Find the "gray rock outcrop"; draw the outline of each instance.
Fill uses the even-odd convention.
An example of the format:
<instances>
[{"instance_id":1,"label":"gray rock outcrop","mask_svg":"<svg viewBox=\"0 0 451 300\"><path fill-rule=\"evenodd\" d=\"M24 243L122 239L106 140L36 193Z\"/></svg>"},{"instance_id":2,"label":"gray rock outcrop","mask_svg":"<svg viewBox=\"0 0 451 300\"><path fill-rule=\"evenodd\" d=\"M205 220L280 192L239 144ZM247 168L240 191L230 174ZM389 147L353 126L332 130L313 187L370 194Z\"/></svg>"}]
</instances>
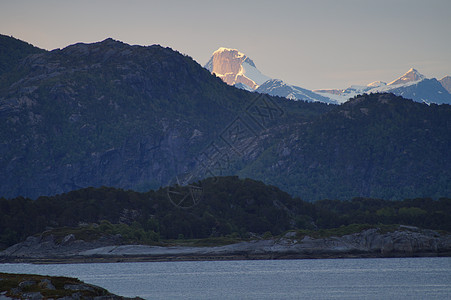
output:
<instances>
[{"instance_id":1,"label":"gray rock outcrop","mask_svg":"<svg viewBox=\"0 0 451 300\"><path fill-rule=\"evenodd\" d=\"M5 261L52 258L68 259L93 258L131 258L151 260L155 259L170 260L174 258L181 259L212 259L223 257L230 259L239 258L281 258L290 257L294 258L325 257L357 257L424 256L451 255L451 234L443 234L430 230L423 230L413 227L400 227L397 231L384 233L375 228L349 235L318 238L288 234L279 239L253 240L229 245L212 247L196 247L174 246L169 247L140 245L119 245L112 239L105 239L93 242L87 242L79 240L73 240L69 243L63 244L57 244L51 236L46 238L30 237L24 242L13 246L0 253L0 259Z\"/></svg>"},{"instance_id":2,"label":"gray rock outcrop","mask_svg":"<svg viewBox=\"0 0 451 300\"><path fill-rule=\"evenodd\" d=\"M52 235L46 235L44 234L40 236L30 236L23 242L14 245L1 252L0 253L0 257L32 257L36 258L55 257L67 257L76 255L83 251L108 245L117 244L121 243L121 236L103 236L97 240L88 242L83 240L78 240L71 234L64 237L61 242L58 242L56 238Z\"/></svg>"},{"instance_id":3,"label":"gray rock outcrop","mask_svg":"<svg viewBox=\"0 0 451 300\"><path fill-rule=\"evenodd\" d=\"M74 278L62 277L55 277L26 274L16 274L0 273L0 280L6 284L0 285L0 300L19 299L29 299L33 300L48 299L61 299L65 300L78 299L102 300L103 299L115 300L132 299L142 299L140 298L128 298L115 295L100 287L82 282Z\"/></svg>"}]
</instances>

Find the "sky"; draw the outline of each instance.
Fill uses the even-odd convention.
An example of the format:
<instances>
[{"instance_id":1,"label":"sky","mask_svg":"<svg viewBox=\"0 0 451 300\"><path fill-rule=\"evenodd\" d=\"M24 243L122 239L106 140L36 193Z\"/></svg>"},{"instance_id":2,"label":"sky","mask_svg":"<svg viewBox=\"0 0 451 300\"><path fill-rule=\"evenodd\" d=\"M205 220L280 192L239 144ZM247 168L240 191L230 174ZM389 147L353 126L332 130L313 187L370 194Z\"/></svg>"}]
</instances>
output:
<instances>
[{"instance_id":1,"label":"sky","mask_svg":"<svg viewBox=\"0 0 451 300\"><path fill-rule=\"evenodd\" d=\"M30 0L0 0L0 33L12 36L48 50L65 47L78 42L97 42L110 37L129 44L146 45L158 44L172 48L194 59L203 66L218 47L225 47L238 49L252 59L260 71L269 77L281 79L288 83L311 89L344 88L354 85L364 85L377 80L389 82L402 75L412 67L429 78L434 77L438 79L451 74L451 0L445 0L291 0L191 1L95 0Z\"/></svg>"}]
</instances>

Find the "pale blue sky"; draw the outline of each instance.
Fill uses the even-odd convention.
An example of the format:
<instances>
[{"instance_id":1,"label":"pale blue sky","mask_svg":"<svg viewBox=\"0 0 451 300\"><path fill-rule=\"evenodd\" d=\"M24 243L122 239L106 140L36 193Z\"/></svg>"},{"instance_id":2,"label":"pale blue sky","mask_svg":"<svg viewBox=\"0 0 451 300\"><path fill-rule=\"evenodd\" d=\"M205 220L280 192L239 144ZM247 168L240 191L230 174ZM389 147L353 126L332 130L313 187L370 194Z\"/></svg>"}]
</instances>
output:
<instances>
[{"instance_id":1,"label":"pale blue sky","mask_svg":"<svg viewBox=\"0 0 451 300\"><path fill-rule=\"evenodd\" d=\"M428 77L441 78L446 75L451 75L451 0L364 0L232 1L148 1L130 0L126 1L104 0L42 0L38 1L10 0L0 0L0 33L13 36L49 50L63 47L78 42L95 42L110 37L127 43L144 45L157 44L168 46L192 57L203 66L207 62L212 52L221 46L239 49L254 60L257 67L265 74L308 89L331 88L345 88L352 84L365 84L378 80L389 82L413 67Z\"/></svg>"}]
</instances>

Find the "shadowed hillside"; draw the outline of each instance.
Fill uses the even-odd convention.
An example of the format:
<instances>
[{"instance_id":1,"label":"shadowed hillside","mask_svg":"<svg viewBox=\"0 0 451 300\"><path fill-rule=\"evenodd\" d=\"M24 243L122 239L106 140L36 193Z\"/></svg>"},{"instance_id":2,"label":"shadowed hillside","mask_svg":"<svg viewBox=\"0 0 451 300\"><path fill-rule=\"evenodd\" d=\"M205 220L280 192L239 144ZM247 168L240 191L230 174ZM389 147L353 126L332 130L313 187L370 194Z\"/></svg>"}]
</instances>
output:
<instances>
[{"instance_id":1,"label":"shadowed hillside","mask_svg":"<svg viewBox=\"0 0 451 300\"><path fill-rule=\"evenodd\" d=\"M289 100L241 90L228 86L190 58L170 49L159 46L132 46L110 39L91 44L75 44L61 50L43 51L11 38L3 37L12 48L0 56L0 65L12 61L0 78L0 195L4 197L53 195L87 187L110 186L141 191L159 188L179 181L183 184L209 177L233 175L257 179L279 187L292 195L311 201L325 198L344 199L363 197L398 199L421 197L448 197L451 193L451 110L449 105L428 105L416 103L390 94L375 94L359 96L340 106ZM17 59L8 60L11 55Z\"/></svg>"}]
</instances>

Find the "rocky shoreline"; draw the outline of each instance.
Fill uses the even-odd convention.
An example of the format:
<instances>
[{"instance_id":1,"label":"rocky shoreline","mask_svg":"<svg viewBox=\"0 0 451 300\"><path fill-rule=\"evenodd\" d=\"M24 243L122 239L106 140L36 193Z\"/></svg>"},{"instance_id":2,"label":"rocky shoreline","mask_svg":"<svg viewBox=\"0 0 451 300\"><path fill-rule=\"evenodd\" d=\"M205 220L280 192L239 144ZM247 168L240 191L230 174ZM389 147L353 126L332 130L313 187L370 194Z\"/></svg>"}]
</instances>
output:
<instances>
[{"instance_id":1,"label":"rocky shoreline","mask_svg":"<svg viewBox=\"0 0 451 300\"><path fill-rule=\"evenodd\" d=\"M157 261L208 260L278 259L342 258L412 257L429 256L451 256L451 234L441 234L432 230L423 230L415 227L401 226L397 231L385 233L376 228L349 235L320 238L313 238L309 236L300 237L294 232L290 232L280 238L247 241L223 246L203 247L172 246L168 247L141 245L118 245L116 241L109 239L100 239L94 242L86 242L82 240L77 240L72 236L67 236L60 242L56 242L53 236L30 237L25 241L0 252L0 263L17 263L21 262L36 263L75 263L108 262Z\"/></svg>"},{"instance_id":2,"label":"rocky shoreline","mask_svg":"<svg viewBox=\"0 0 451 300\"><path fill-rule=\"evenodd\" d=\"M105 289L95 285L85 283L75 278L37 275L29 274L18 274L0 273L0 299L4 300L21 299L60 299L64 300L77 299L114 300L141 299L143 298L129 298L116 295L109 292Z\"/></svg>"}]
</instances>

